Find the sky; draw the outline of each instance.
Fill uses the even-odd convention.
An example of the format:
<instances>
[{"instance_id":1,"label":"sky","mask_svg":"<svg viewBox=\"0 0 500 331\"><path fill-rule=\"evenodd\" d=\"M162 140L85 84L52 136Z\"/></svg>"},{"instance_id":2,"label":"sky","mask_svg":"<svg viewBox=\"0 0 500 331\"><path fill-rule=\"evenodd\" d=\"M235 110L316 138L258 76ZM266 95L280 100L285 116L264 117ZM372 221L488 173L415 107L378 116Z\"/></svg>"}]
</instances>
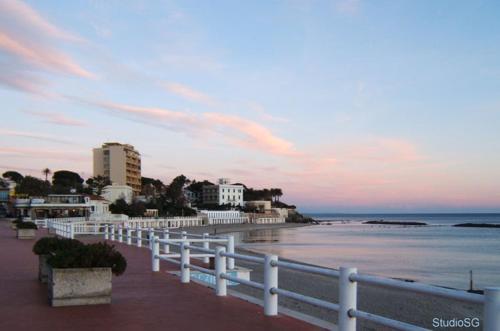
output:
<instances>
[{"instance_id":1,"label":"sky","mask_svg":"<svg viewBox=\"0 0 500 331\"><path fill-rule=\"evenodd\" d=\"M32 1L0 0L0 172L13 169L42 178L42 168L74 170L86 178L92 175L92 149L110 141L133 144L142 156L142 175L169 181L180 173L197 180L227 177L255 188L280 187L285 193L282 200L310 212L500 212L500 1L365 1L361 0L215 1Z\"/></svg>"}]
</instances>

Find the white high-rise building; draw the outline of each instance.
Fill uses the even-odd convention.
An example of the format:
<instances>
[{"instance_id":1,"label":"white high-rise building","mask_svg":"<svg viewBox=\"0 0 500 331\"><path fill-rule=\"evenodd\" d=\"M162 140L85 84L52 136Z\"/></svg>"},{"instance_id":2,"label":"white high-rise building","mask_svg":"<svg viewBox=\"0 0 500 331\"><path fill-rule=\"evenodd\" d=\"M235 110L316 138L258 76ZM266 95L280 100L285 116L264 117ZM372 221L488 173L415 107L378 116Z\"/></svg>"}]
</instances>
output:
<instances>
[{"instance_id":1,"label":"white high-rise building","mask_svg":"<svg viewBox=\"0 0 500 331\"><path fill-rule=\"evenodd\" d=\"M219 205L230 204L233 206L244 206L243 193L244 188L243 185L236 185L230 184L230 180L227 178L220 178L217 185L207 185L203 186L203 204L215 204Z\"/></svg>"}]
</instances>

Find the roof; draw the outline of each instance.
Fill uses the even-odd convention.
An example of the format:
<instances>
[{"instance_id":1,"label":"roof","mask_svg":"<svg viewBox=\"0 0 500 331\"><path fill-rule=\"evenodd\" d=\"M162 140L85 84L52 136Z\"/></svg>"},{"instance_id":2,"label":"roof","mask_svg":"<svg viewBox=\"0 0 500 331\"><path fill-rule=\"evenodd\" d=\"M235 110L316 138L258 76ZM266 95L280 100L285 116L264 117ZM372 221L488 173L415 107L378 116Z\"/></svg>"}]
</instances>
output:
<instances>
[{"instance_id":1,"label":"roof","mask_svg":"<svg viewBox=\"0 0 500 331\"><path fill-rule=\"evenodd\" d=\"M98 195L86 195L90 200L94 200L107 201L106 199Z\"/></svg>"}]
</instances>

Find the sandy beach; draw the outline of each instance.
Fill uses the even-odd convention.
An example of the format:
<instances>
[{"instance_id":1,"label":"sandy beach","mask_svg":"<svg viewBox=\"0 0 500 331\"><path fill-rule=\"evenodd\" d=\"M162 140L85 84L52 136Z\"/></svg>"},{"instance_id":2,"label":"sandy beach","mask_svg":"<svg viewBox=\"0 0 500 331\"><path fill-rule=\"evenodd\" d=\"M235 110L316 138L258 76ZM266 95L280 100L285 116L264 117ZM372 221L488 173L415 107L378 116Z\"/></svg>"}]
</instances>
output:
<instances>
[{"instance_id":1,"label":"sandy beach","mask_svg":"<svg viewBox=\"0 0 500 331\"><path fill-rule=\"evenodd\" d=\"M363 285L358 286L358 308L364 311L381 315L425 327L433 329L432 323L434 318L450 319L475 318L482 318L482 309L480 305L471 304L425 295L385 288ZM279 286L282 288L332 302L338 302L338 279L279 268ZM281 297L279 301L280 306L325 320L337 324L337 317L335 312ZM216 234L274 228L304 226L304 224L290 224L260 225L246 224L184 229L192 233L199 233L208 232L213 234L216 228ZM245 261L237 260L235 264L252 270L251 279L258 282L263 282L263 272L262 265ZM232 290L261 299L263 295L261 291L241 285L231 287ZM390 330L368 322L358 321L362 330ZM237 252L254 255L262 255L257 253L237 248ZM454 330L467 330L458 328Z\"/></svg>"}]
</instances>

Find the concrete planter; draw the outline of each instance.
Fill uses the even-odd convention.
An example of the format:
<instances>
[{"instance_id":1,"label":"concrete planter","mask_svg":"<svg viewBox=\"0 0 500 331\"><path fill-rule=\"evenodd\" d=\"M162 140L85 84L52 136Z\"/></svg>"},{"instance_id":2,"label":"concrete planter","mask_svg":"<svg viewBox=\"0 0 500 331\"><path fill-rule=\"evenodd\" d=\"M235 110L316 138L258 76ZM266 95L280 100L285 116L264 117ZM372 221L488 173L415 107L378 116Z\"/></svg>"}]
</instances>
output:
<instances>
[{"instance_id":1,"label":"concrete planter","mask_svg":"<svg viewBox=\"0 0 500 331\"><path fill-rule=\"evenodd\" d=\"M34 239L36 234L36 230L34 229L17 229L17 239Z\"/></svg>"},{"instance_id":2,"label":"concrete planter","mask_svg":"<svg viewBox=\"0 0 500 331\"><path fill-rule=\"evenodd\" d=\"M51 306L56 307L65 306L86 305L107 304L111 304L112 278L111 268L70 268L66 269L50 268L48 282L48 293Z\"/></svg>"},{"instance_id":3,"label":"concrete planter","mask_svg":"<svg viewBox=\"0 0 500 331\"><path fill-rule=\"evenodd\" d=\"M47 283L48 281L48 276L50 267L47 263L47 258L48 260L49 255L39 255L39 270L38 277L39 281L43 283Z\"/></svg>"}]
</instances>

